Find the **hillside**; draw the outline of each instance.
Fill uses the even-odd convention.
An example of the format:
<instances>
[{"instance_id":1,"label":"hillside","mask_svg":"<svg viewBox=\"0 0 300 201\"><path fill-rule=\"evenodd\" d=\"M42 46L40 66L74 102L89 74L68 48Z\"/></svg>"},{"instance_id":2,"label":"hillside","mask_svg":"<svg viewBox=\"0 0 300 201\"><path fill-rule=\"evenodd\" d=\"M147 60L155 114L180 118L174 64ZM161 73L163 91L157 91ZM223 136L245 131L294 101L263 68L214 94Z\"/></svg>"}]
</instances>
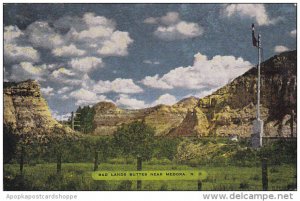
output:
<instances>
[{"instance_id":1,"label":"hillside","mask_svg":"<svg viewBox=\"0 0 300 201\"><path fill-rule=\"evenodd\" d=\"M101 135L109 135L113 133L121 124L127 124L136 120L144 120L148 124L156 129L156 135L166 135L172 129L180 124L186 115L188 110L196 106L198 100L194 97L190 97L178 102L172 106L162 105L158 105L154 107L142 109L134 110L128 110L119 108L112 103L106 102L101 102L93 106L95 111L94 122L94 128L95 126L94 134Z\"/></svg>"},{"instance_id":2,"label":"hillside","mask_svg":"<svg viewBox=\"0 0 300 201\"><path fill-rule=\"evenodd\" d=\"M14 82L4 82L4 126L6 126L13 130L17 133L22 134L30 134L35 133L38 129L41 136L51 134L50 130L55 126L62 128L68 133L72 133L72 130L59 124L56 120L52 117L46 101L42 96L39 85L36 81L30 80L16 83Z\"/></svg>"},{"instance_id":3,"label":"hillside","mask_svg":"<svg viewBox=\"0 0 300 201\"><path fill-rule=\"evenodd\" d=\"M196 107L188 113L186 117L180 125L169 133L170 136L226 136L236 134L240 136L249 137L252 131L252 122L256 117L256 104L257 98L256 94L257 72L257 68L252 68L244 74L235 79L229 84L221 88L212 94L200 99ZM265 136L296 136L296 113L294 116L294 121L291 121L292 111L296 112L297 82L297 51L293 51L280 54L273 57L262 63L261 72L261 114L265 124L264 129ZM291 134L291 125L293 128L293 134Z\"/></svg>"}]
</instances>

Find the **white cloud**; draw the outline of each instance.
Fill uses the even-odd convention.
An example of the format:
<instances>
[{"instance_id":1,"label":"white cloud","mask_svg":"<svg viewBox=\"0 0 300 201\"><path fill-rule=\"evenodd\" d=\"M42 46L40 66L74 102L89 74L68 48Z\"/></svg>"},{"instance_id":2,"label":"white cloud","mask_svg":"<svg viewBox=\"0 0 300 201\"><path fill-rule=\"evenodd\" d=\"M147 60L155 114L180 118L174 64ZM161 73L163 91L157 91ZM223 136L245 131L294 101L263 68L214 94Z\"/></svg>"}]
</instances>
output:
<instances>
[{"instance_id":1,"label":"white cloud","mask_svg":"<svg viewBox=\"0 0 300 201\"><path fill-rule=\"evenodd\" d=\"M177 12L168 12L165 16L159 17L150 17L145 19L144 22L144 23L149 24L156 24L160 23L166 25L173 25L180 21L179 13Z\"/></svg>"},{"instance_id":2,"label":"white cloud","mask_svg":"<svg viewBox=\"0 0 300 201\"><path fill-rule=\"evenodd\" d=\"M120 94L119 98L116 100L116 104L119 106L124 107L128 109L139 109L144 108L148 106L143 100L139 100L134 98L130 98L128 95L124 94Z\"/></svg>"},{"instance_id":3,"label":"white cloud","mask_svg":"<svg viewBox=\"0 0 300 201\"><path fill-rule=\"evenodd\" d=\"M286 48L288 47L281 45L276 46L274 47L274 51L275 53L279 53L284 52L289 50L289 48Z\"/></svg>"},{"instance_id":4,"label":"white cloud","mask_svg":"<svg viewBox=\"0 0 300 201\"><path fill-rule=\"evenodd\" d=\"M198 93L197 93L190 95L198 98L202 98L206 96L211 94L219 89L221 87L217 87L217 88L210 89L208 90L204 90Z\"/></svg>"},{"instance_id":5,"label":"white cloud","mask_svg":"<svg viewBox=\"0 0 300 201\"><path fill-rule=\"evenodd\" d=\"M30 62L35 62L39 61L40 57L38 51L33 48L34 47L28 46L17 46L16 44L12 44L8 43L9 44L4 44L4 61L10 63L17 63L25 61Z\"/></svg>"},{"instance_id":6,"label":"white cloud","mask_svg":"<svg viewBox=\"0 0 300 201\"><path fill-rule=\"evenodd\" d=\"M199 36L203 34L203 28L198 25L199 24L194 23L190 23L183 21L181 21L181 22L175 25L169 26L159 26L154 33L157 37L161 39L170 41L173 40L182 39L191 38Z\"/></svg>"},{"instance_id":7,"label":"white cloud","mask_svg":"<svg viewBox=\"0 0 300 201\"><path fill-rule=\"evenodd\" d=\"M176 103L177 101L176 97L167 93L165 94L164 94L158 97L158 99L154 101L151 105L155 106L156 105L163 104L168 105L172 105Z\"/></svg>"},{"instance_id":8,"label":"white cloud","mask_svg":"<svg viewBox=\"0 0 300 201\"><path fill-rule=\"evenodd\" d=\"M160 18L150 17L148 19L147 17L144 21L144 23L149 24L157 24L159 19Z\"/></svg>"},{"instance_id":9,"label":"white cloud","mask_svg":"<svg viewBox=\"0 0 300 201\"><path fill-rule=\"evenodd\" d=\"M111 36L110 39L104 42L102 47L97 51L100 55L104 55L109 56L107 55L124 56L128 54L127 50L130 43L131 44L133 41L130 37L128 33L128 32L115 31Z\"/></svg>"},{"instance_id":10,"label":"white cloud","mask_svg":"<svg viewBox=\"0 0 300 201\"><path fill-rule=\"evenodd\" d=\"M52 54L59 57L66 57L77 56L81 56L85 54L85 51L83 50L78 49L74 44L72 44L68 46L64 46L57 48L56 48L52 50Z\"/></svg>"},{"instance_id":11,"label":"white cloud","mask_svg":"<svg viewBox=\"0 0 300 201\"><path fill-rule=\"evenodd\" d=\"M61 67L58 69L53 71L52 74L55 78L57 78L61 76L62 75L68 76L72 76L76 74L70 70L63 67Z\"/></svg>"},{"instance_id":12,"label":"white cloud","mask_svg":"<svg viewBox=\"0 0 300 201\"><path fill-rule=\"evenodd\" d=\"M81 72L89 72L93 69L97 68L98 67L103 67L102 59L101 58L93 57L86 57L82 58L75 58L70 61L69 64L71 67Z\"/></svg>"},{"instance_id":13,"label":"white cloud","mask_svg":"<svg viewBox=\"0 0 300 201\"><path fill-rule=\"evenodd\" d=\"M190 23L183 21L182 21L178 23L178 24L170 26L164 27L166 26L159 26L155 32L154 33L156 36L162 39L167 40L175 40L180 39L191 38L199 36L203 34L203 28L198 25L199 24L194 23Z\"/></svg>"},{"instance_id":14,"label":"white cloud","mask_svg":"<svg viewBox=\"0 0 300 201\"><path fill-rule=\"evenodd\" d=\"M145 77L141 82L145 85L154 88L169 89L178 88L197 89L210 88L210 89L218 87L223 86L231 80L247 71L251 67L251 63L240 58L236 58L233 56L222 56L218 55L209 60L205 55L199 53L194 56L194 62L193 66L183 67L179 67L174 69L160 77L158 75Z\"/></svg>"},{"instance_id":15,"label":"white cloud","mask_svg":"<svg viewBox=\"0 0 300 201\"><path fill-rule=\"evenodd\" d=\"M172 105L176 103L177 101L176 97L167 93L168 94L164 94L158 97L156 100L149 104L145 103L145 101L130 97L128 94L120 94L117 100L116 99L116 104L121 107L123 107L127 109L139 109L143 108L152 107L161 104L168 105Z\"/></svg>"},{"instance_id":16,"label":"white cloud","mask_svg":"<svg viewBox=\"0 0 300 201\"><path fill-rule=\"evenodd\" d=\"M57 93L58 94L63 94L71 90L72 88L65 86L67 87L64 87L58 90Z\"/></svg>"},{"instance_id":17,"label":"white cloud","mask_svg":"<svg viewBox=\"0 0 300 201\"><path fill-rule=\"evenodd\" d=\"M49 78L53 81L60 84L77 85L78 85L82 84L83 80L81 79L83 75L81 74L77 74L71 70L69 69L63 68L65 67L60 67L59 69L55 70L50 74Z\"/></svg>"},{"instance_id":18,"label":"white cloud","mask_svg":"<svg viewBox=\"0 0 300 201\"><path fill-rule=\"evenodd\" d=\"M55 30L49 26L48 22L42 21L36 21L28 26L25 31L28 37L30 42L36 47L42 47L48 49L50 49L55 48L64 44L64 41L61 35L55 32Z\"/></svg>"},{"instance_id":19,"label":"white cloud","mask_svg":"<svg viewBox=\"0 0 300 201\"><path fill-rule=\"evenodd\" d=\"M296 29L295 29L291 31L290 34L291 37L296 38L297 34L297 33Z\"/></svg>"},{"instance_id":20,"label":"white cloud","mask_svg":"<svg viewBox=\"0 0 300 201\"><path fill-rule=\"evenodd\" d=\"M15 42L16 39L25 34L16 26L9 25L11 26L5 26L4 29L3 37L4 39L4 43L10 43Z\"/></svg>"},{"instance_id":21,"label":"white cloud","mask_svg":"<svg viewBox=\"0 0 300 201\"><path fill-rule=\"evenodd\" d=\"M128 32L116 30L116 23L112 20L102 16L97 16L93 13L85 13L82 18L76 17L76 21L70 17L66 16L57 20L54 25L60 29L64 29L65 26L69 30L66 35L65 38L68 43L72 43L82 50L85 51L88 56L96 56L96 54L102 56L126 56L128 53L128 48L131 43L133 43L133 39L130 37Z\"/></svg>"},{"instance_id":22,"label":"white cloud","mask_svg":"<svg viewBox=\"0 0 300 201\"><path fill-rule=\"evenodd\" d=\"M57 120L60 121L64 121L68 120L71 116L71 115L70 113L60 114L58 111L54 110L50 110L51 112L52 117Z\"/></svg>"},{"instance_id":23,"label":"white cloud","mask_svg":"<svg viewBox=\"0 0 300 201\"><path fill-rule=\"evenodd\" d=\"M158 26L155 31L154 33L158 38L169 41L174 40L190 38L191 38L203 35L204 30L201 26L196 23L190 22L182 21L179 16L179 13L175 12L168 12L165 16L154 18L155 17L146 18L143 23L152 24L158 24Z\"/></svg>"},{"instance_id":24,"label":"white cloud","mask_svg":"<svg viewBox=\"0 0 300 201\"><path fill-rule=\"evenodd\" d=\"M31 62L35 62L39 61L40 57L40 56L37 50L32 47L33 46L23 44L21 45L18 44L19 40L24 34L17 26L5 26L3 35L4 41L4 59L5 63L13 63L11 64L19 63L24 61Z\"/></svg>"},{"instance_id":25,"label":"white cloud","mask_svg":"<svg viewBox=\"0 0 300 201\"><path fill-rule=\"evenodd\" d=\"M39 79L44 78L52 82L57 82L58 84L75 85L90 85L88 80L84 80L85 75L95 69L104 67L103 57L110 56L124 56L128 54L128 47L133 41L128 32L116 30L116 23L111 19L91 13L86 13L81 16L64 16L50 23L48 20L40 21L36 21L27 26L24 31L20 30L17 26L6 26L4 29L4 60L7 67L13 69L8 72L17 73L16 75L10 75L10 78L22 79L22 73L24 72L24 79ZM12 67L13 64L18 64L24 62L29 62L33 65L41 60L44 56L52 56L48 60L57 60L62 62L53 67L46 63L47 67L48 76L42 76L27 71L26 66L18 65ZM66 68L62 67L58 69L58 66L65 66ZM39 56L43 53L43 57ZM55 58L57 57L65 57L63 58ZM49 55L48 52L53 53Z\"/></svg>"},{"instance_id":26,"label":"white cloud","mask_svg":"<svg viewBox=\"0 0 300 201\"><path fill-rule=\"evenodd\" d=\"M143 59L143 63L147 64L151 64L158 65L161 63L158 61L144 60Z\"/></svg>"},{"instance_id":27,"label":"white cloud","mask_svg":"<svg viewBox=\"0 0 300 201\"><path fill-rule=\"evenodd\" d=\"M166 25L170 25L175 24L180 21L179 13L175 12L168 12L166 15L161 17L160 19L161 23L165 24Z\"/></svg>"},{"instance_id":28,"label":"white cloud","mask_svg":"<svg viewBox=\"0 0 300 201\"><path fill-rule=\"evenodd\" d=\"M99 26L95 27L91 27L89 28L90 29L84 30L78 33L76 32L73 33L75 38L76 38L83 41L87 39L107 38L112 34L114 30L111 28L106 27L102 26Z\"/></svg>"},{"instance_id":29,"label":"white cloud","mask_svg":"<svg viewBox=\"0 0 300 201\"><path fill-rule=\"evenodd\" d=\"M271 19L269 17L265 7L264 4L229 4L224 6L224 12L225 16L230 17L235 16L233 15L238 15L242 17L248 17L256 20L256 21L260 26L264 25L268 25L275 24L279 21L283 19L282 17L279 17Z\"/></svg>"},{"instance_id":30,"label":"white cloud","mask_svg":"<svg viewBox=\"0 0 300 201\"><path fill-rule=\"evenodd\" d=\"M45 88L41 88L41 91L43 95L48 96L53 96L54 94L54 89L52 87L48 86Z\"/></svg>"},{"instance_id":31,"label":"white cloud","mask_svg":"<svg viewBox=\"0 0 300 201\"><path fill-rule=\"evenodd\" d=\"M45 75L49 74L47 69L48 69L46 64L40 65L33 65L32 63L28 62L20 62L22 63L18 64L12 66L11 75L9 79L15 81L21 81L29 79L33 79L43 81L45 80Z\"/></svg>"},{"instance_id":32,"label":"white cloud","mask_svg":"<svg viewBox=\"0 0 300 201\"><path fill-rule=\"evenodd\" d=\"M134 83L132 79L126 79L118 78L112 81L104 81L100 80L96 83L95 83L92 90L98 93L103 93L112 92L129 94L132 93L137 93L144 92L142 91L144 90Z\"/></svg>"},{"instance_id":33,"label":"white cloud","mask_svg":"<svg viewBox=\"0 0 300 201\"><path fill-rule=\"evenodd\" d=\"M98 95L95 93L91 91L81 88L81 89L74 91L70 93L70 97L75 98L73 99L77 100L76 105L87 105L94 104L98 102L104 101L108 101L104 95Z\"/></svg>"},{"instance_id":34,"label":"white cloud","mask_svg":"<svg viewBox=\"0 0 300 201\"><path fill-rule=\"evenodd\" d=\"M95 16L95 14L93 13L85 13L83 17L83 19L88 26L91 27L98 26L115 27L115 22L112 20L102 16Z\"/></svg>"},{"instance_id":35,"label":"white cloud","mask_svg":"<svg viewBox=\"0 0 300 201\"><path fill-rule=\"evenodd\" d=\"M62 101L63 100L66 100L70 98L69 96L65 95L61 96Z\"/></svg>"},{"instance_id":36,"label":"white cloud","mask_svg":"<svg viewBox=\"0 0 300 201\"><path fill-rule=\"evenodd\" d=\"M169 84L163 80L159 78L159 75L157 74L154 76L146 76L141 82L145 85L153 88L168 89L172 89L173 87Z\"/></svg>"}]
</instances>

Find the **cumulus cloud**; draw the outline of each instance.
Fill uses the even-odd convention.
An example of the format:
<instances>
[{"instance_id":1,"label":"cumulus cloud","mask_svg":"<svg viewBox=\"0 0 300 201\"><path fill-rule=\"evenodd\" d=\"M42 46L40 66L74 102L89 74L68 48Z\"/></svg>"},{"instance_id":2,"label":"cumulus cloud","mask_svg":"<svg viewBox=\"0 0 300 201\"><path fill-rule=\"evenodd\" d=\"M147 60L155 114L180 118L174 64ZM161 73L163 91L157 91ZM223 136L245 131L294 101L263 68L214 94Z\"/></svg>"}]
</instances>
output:
<instances>
[{"instance_id":1,"label":"cumulus cloud","mask_svg":"<svg viewBox=\"0 0 300 201\"><path fill-rule=\"evenodd\" d=\"M143 60L144 65L145 64L149 64L158 65L161 63L159 61L145 60Z\"/></svg>"},{"instance_id":2,"label":"cumulus cloud","mask_svg":"<svg viewBox=\"0 0 300 201\"><path fill-rule=\"evenodd\" d=\"M210 89L201 91L201 92L196 93L189 95L192 96L199 98L202 98L206 96L211 94L219 89L221 87L217 87L217 88Z\"/></svg>"},{"instance_id":3,"label":"cumulus cloud","mask_svg":"<svg viewBox=\"0 0 300 201\"><path fill-rule=\"evenodd\" d=\"M176 97L168 93L164 94L158 97L159 98L152 103L153 106L161 104L170 105L172 105L176 103L177 101Z\"/></svg>"},{"instance_id":4,"label":"cumulus cloud","mask_svg":"<svg viewBox=\"0 0 300 201\"><path fill-rule=\"evenodd\" d=\"M45 88L41 88L41 91L44 96L49 96L47 97L52 96L54 95L54 89L52 87L48 86Z\"/></svg>"},{"instance_id":5,"label":"cumulus cloud","mask_svg":"<svg viewBox=\"0 0 300 201\"><path fill-rule=\"evenodd\" d=\"M126 79L118 78L112 81L104 81L100 80L96 83L94 84L93 91L97 92L98 93L103 93L112 92L128 94L133 93L138 93L143 92L143 89L134 83L132 79Z\"/></svg>"},{"instance_id":6,"label":"cumulus cloud","mask_svg":"<svg viewBox=\"0 0 300 201\"><path fill-rule=\"evenodd\" d=\"M144 22L144 23L149 24L156 24L160 23L166 25L171 25L175 24L180 21L179 13L177 12L167 12L165 16L157 17L150 17L145 19Z\"/></svg>"},{"instance_id":7,"label":"cumulus cloud","mask_svg":"<svg viewBox=\"0 0 300 201\"><path fill-rule=\"evenodd\" d=\"M58 19L54 24L58 27L66 26L64 20L70 23L68 33L67 31L66 37L67 41L74 42L72 43L77 44L80 49L84 50L92 55L96 54L102 56L124 56L128 54L127 50L130 44L133 43L133 39L130 37L128 32L116 30L116 24L113 20L106 18L102 16L97 16L93 13L85 13L82 18L76 18L77 24L74 20L64 16L64 19L65 20Z\"/></svg>"},{"instance_id":8,"label":"cumulus cloud","mask_svg":"<svg viewBox=\"0 0 300 201\"><path fill-rule=\"evenodd\" d=\"M64 121L68 120L71 116L71 115L70 113L60 114L58 111L54 110L50 110L51 112L52 117L57 120L60 121Z\"/></svg>"},{"instance_id":9,"label":"cumulus cloud","mask_svg":"<svg viewBox=\"0 0 300 201\"><path fill-rule=\"evenodd\" d=\"M131 97L127 94L120 94L117 100L116 99L116 104L121 107L123 107L127 109L139 109L143 108L152 107L161 104L168 105L172 105L176 103L177 101L176 97L170 94L166 93L167 94L160 95L156 100L151 103L145 103L145 101L141 100Z\"/></svg>"},{"instance_id":10,"label":"cumulus cloud","mask_svg":"<svg viewBox=\"0 0 300 201\"><path fill-rule=\"evenodd\" d=\"M38 62L40 58L38 51L31 46L27 44L18 44L23 36L24 36L24 33L16 26L5 26L3 35L4 41L4 62L7 63L15 64L23 61L32 62Z\"/></svg>"},{"instance_id":11,"label":"cumulus cloud","mask_svg":"<svg viewBox=\"0 0 300 201\"><path fill-rule=\"evenodd\" d=\"M61 84L78 85L82 84L83 80L81 78L82 74L77 74L71 70L69 69L63 68L65 67L61 67L53 71L52 72L49 77L49 79L57 83Z\"/></svg>"},{"instance_id":12,"label":"cumulus cloud","mask_svg":"<svg viewBox=\"0 0 300 201\"><path fill-rule=\"evenodd\" d=\"M68 57L77 56L81 56L85 54L85 51L83 50L78 49L74 44L70 44L69 46L64 46L56 48L52 50L52 54L56 55L54 56L63 57Z\"/></svg>"},{"instance_id":13,"label":"cumulus cloud","mask_svg":"<svg viewBox=\"0 0 300 201\"><path fill-rule=\"evenodd\" d=\"M70 93L70 97L75 99L76 101L76 105L87 105L94 104L101 101L108 101L105 95L99 95L94 92L81 88L81 89L74 91Z\"/></svg>"},{"instance_id":14,"label":"cumulus cloud","mask_svg":"<svg viewBox=\"0 0 300 201\"><path fill-rule=\"evenodd\" d=\"M65 86L67 87L63 87L57 91L57 94L63 94L71 90L73 88L69 87Z\"/></svg>"},{"instance_id":15,"label":"cumulus cloud","mask_svg":"<svg viewBox=\"0 0 300 201\"><path fill-rule=\"evenodd\" d=\"M44 21L36 21L29 25L26 29L26 33L30 42L35 46L33 47L40 47L48 49L51 49L59 46L63 44L65 42L64 41L61 35L55 32L53 28L49 26L48 22Z\"/></svg>"},{"instance_id":16,"label":"cumulus cloud","mask_svg":"<svg viewBox=\"0 0 300 201\"><path fill-rule=\"evenodd\" d=\"M289 33L291 37L296 38L297 33L296 29L293 30L289 32L291 33Z\"/></svg>"},{"instance_id":17,"label":"cumulus cloud","mask_svg":"<svg viewBox=\"0 0 300 201\"><path fill-rule=\"evenodd\" d=\"M34 47L28 46L17 46L16 44L12 44L8 43L10 44L4 44L4 61L7 63L17 63L26 61L29 62L38 62L40 58L38 51L33 48Z\"/></svg>"},{"instance_id":18,"label":"cumulus cloud","mask_svg":"<svg viewBox=\"0 0 300 201\"><path fill-rule=\"evenodd\" d=\"M144 108L148 106L143 100L139 100L134 98L129 97L127 94L120 94L119 98L116 100L116 104L119 106L124 107L127 109L139 109Z\"/></svg>"},{"instance_id":19,"label":"cumulus cloud","mask_svg":"<svg viewBox=\"0 0 300 201\"><path fill-rule=\"evenodd\" d=\"M85 57L83 58L75 58L70 61L69 64L72 68L77 70L81 72L89 72L93 69L97 68L98 67L103 67L102 59L101 58L93 57Z\"/></svg>"},{"instance_id":20,"label":"cumulus cloud","mask_svg":"<svg viewBox=\"0 0 300 201\"><path fill-rule=\"evenodd\" d=\"M146 76L141 82L145 85L153 88L168 89L172 89L173 87L165 81L160 78L158 74L157 74L153 76Z\"/></svg>"},{"instance_id":21,"label":"cumulus cloud","mask_svg":"<svg viewBox=\"0 0 300 201\"><path fill-rule=\"evenodd\" d=\"M62 75L68 76L72 76L76 74L70 70L63 67L61 67L58 69L53 71L52 73L53 77L57 78L61 76Z\"/></svg>"},{"instance_id":22,"label":"cumulus cloud","mask_svg":"<svg viewBox=\"0 0 300 201\"><path fill-rule=\"evenodd\" d=\"M144 23L149 24L157 24L159 19L160 18L150 17L148 19L147 17L144 21Z\"/></svg>"},{"instance_id":23,"label":"cumulus cloud","mask_svg":"<svg viewBox=\"0 0 300 201\"><path fill-rule=\"evenodd\" d=\"M128 33L126 32L115 31L111 36L110 39L104 42L103 45L97 52L101 55L110 56L108 55L124 56L128 54L127 50L129 45L130 44L134 41L130 38Z\"/></svg>"},{"instance_id":24,"label":"cumulus cloud","mask_svg":"<svg viewBox=\"0 0 300 201\"><path fill-rule=\"evenodd\" d=\"M48 67L46 64L40 65L33 65L32 63L28 62L21 62L20 64L16 64L12 66L10 78L8 79L16 81L21 81L29 79L33 79L41 81L45 81L45 75L49 74L48 73Z\"/></svg>"},{"instance_id":25,"label":"cumulus cloud","mask_svg":"<svg viewBox=\"0 0 300 201\"><path fill-rule=\"evenodd\" d=\"M245 72L251 67L251 63L240 58L236 58L233 56L222 56L218 55L213 57L212 59L208 59L206 56L199 53L194 56L194 63L192 66L184 67L180 67L176 68L161 76L158 75L145 77L141 82L148 87L164 89L182 88L191 89L216 88L225 85L229 81Z\"/></svg>"},{"instance_id":26,"label":"cumulus cloud","mask_svg":"<svg viewBox=\"0 0 300 201\"><path fill-rule=\"evenodd\" d=\"M279 21L283 19L282 17L273 18L271 19L268 14L264 5L265 4L229 4L224 6L223 11L225 15L225 16L230 17L237 15L241 16L242 17L247 17L256 20L257 24L261 26L264 25L270 25L275 24Z\"/></svg>"},{"instance_id":27,"label":"cumulus cloud","mask_svg":"<svg viewBox=\"0 0 300 201\"><path fill-rule=\"evenodd\" d=\"M12 25L4 27L4 31L3 35L4 43L10 43L15 42L16 39L25 34L16 26L13 26Z\"/></svg>"},{"instance_id":28,"label":"cumulus cloud","mask_svg":"<svg viewBox=\"0 0 300 201\"><path fill-rule=\"evenodd\" d=\"M289 50L289 48L285 46L281 45L278 45L274 47L274 51L275 53L279 53L284 52Z\"/></svg>"},{"instance_id":29,"label":"cumulus cloud","mask_svg":"<svg viewBox=\"0 0 300 201\"><path fill-rule=\"evenodd\" d=\"M180 19L179 13L175 12L168 12L165 16L159 17L154 17L146 18L143 23L150 24L157 24L158 26L154 32L154 35L161 39L169 41L181 39L191 38L195 37L200 36L203 34L204 30L201 26L196 23L191 22L187 22Z\"/></svg>"},{"instance_id":30,"label":"cumulus cloud","mask_svg":"<svg viewBox=\"0 0 300 201\"><path fill-rule=\"evenodd\" d=\"M59 61L61 66L65 66L63 73L60 69L55 69L50 72L50 79L55 79L61 81L58 83L77 83L85 73L90 73L92 70L104 67L103 57L114 56L124 56L128 55L128 47L133 41L128 32L124 31L120 31L116 29L116 22L103 16L98 16L93 13L86 13L81 16L65 16L50 22L46 20L40 21L36 21L27 26L24 30L20 30L17 26L6 26L4 29L4 60L8 68L12 68L12 64L18 64L22 62L30 62L33 64L39 62L45 58ZM67 77L66 81L62 80ZM33 79L36 77L30 77Z\"/></svg>"}]
</instances>

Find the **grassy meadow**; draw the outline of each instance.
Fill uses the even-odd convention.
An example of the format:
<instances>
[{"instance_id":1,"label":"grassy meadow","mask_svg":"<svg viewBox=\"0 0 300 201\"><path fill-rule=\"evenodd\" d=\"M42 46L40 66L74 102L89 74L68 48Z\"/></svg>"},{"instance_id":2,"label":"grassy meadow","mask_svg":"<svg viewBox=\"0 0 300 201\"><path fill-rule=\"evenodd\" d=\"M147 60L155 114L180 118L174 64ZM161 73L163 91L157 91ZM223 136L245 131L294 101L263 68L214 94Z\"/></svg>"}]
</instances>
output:
<instances>
[{"instance_id":1,"label":"grassy meadow","mask_svg":"<svg viewBox=\"0 0 300 201\"><path fill-rule=\"evenodd\" d=\"M212 191L225 190L262 190L262 182L261 155L268 158L268 190L294 190L297 188L296 179L297 175L296 160L296 142L284 141L278 141L270 143L258 152L250 148L247 141L233 142L227 139L181 139L157 139L153 153L151 158L143 161L142 170L203 170L208 173L208 177L202 181L202 190ZM136 158L124 155L113 146L110 138L97 137L91 136L68 144L64 144L62 149L61 147L62 161L61 173L57 174L57 169L56 156L50 146L46 147L37 146L27 147L24 161L23 175L21 176L20 172L19 157L18 153L11 158L10 162L4 164L4 190L42 190L99 191L122 190L137 190L137 181L94 181L91 176L94 168L94 154L95 146L99 153L99 163L98 170L136 170L137 166L137 162ZM155 190L198 190L198 185L197 181L142 181L142 190L152 191Z\"/></svg>"},{"instance_id":2,"label":"grassy meadow","mask_svg":"<svg viewBox=\"0 0 300 201\"><path fill-rule=\"evenodd\" d=\"M48 164L25 165L24 170L24 177L23 175L24 184L13 181L15 179L23 179L17 176L19 172L19 166L16 164L8 164L4 166L6 190L12 190L20 188L26 190L91 190L95 191L114 190L136 190L136 181L94 181L91 177L93 169L93 163L63 163L62 172L59 176L56 173L56 163L50 163ZM261 167L248 167L226 166L219 167L215 166L205 166L193 167L186 165L180 165L172 163L166 163L166 161L159 161L161 164L153 164L150 162L143 163L143 170L193 170L195 169L204 170L208 173L208 177L203 181L202 190L262 190L261 173ZM296 166L290 165L276 165L268 167L269 190L294 190L296 187ZM197 190L197 181L142 181L142 190ZM136 170L136 163L126 164L117 164L113 163L101 163L98 170Z\"/></svg>"}]
</instances>

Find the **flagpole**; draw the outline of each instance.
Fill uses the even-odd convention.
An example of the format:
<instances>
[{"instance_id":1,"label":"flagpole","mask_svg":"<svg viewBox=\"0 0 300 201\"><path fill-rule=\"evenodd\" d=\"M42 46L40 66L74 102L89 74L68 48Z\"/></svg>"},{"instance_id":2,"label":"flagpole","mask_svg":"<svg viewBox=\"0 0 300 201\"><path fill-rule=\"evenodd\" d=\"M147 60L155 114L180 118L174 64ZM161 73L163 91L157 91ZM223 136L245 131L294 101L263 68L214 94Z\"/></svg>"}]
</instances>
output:
<instances>
[{"instance_id":1,"label":"flagpole","mask_svg":"<svg viewBox=\"0 0 300 201\"><path fill-rule=\"evenodd\" d=\"M260 70L261 66L261 36L262 35L258 34L258 39L256 39L255 35L255 31L254 24L252 24L252 38L253 46L257 48L258 49L258 53L257 76L257 103L256 114L256 118L253 122L253 134L252 132L251 137L252 147L256 149L257 149L263 146L262 140L263 134L263 120L261 120L260 107L260 98L261 78Z\"/></svg>"},{"instance_id":2,"label":"flagpole","mask_svg":"<svg viewBox=\"0 0 300 201\"><path fill-rule=\"evenodd\" d=\"M260 85L261 79L260 81L261 77L260 72L261 54L261 36L262 35L258 34L258 73L257 88L257 120L260 120Z\"/></svg>"}]
</instances>

